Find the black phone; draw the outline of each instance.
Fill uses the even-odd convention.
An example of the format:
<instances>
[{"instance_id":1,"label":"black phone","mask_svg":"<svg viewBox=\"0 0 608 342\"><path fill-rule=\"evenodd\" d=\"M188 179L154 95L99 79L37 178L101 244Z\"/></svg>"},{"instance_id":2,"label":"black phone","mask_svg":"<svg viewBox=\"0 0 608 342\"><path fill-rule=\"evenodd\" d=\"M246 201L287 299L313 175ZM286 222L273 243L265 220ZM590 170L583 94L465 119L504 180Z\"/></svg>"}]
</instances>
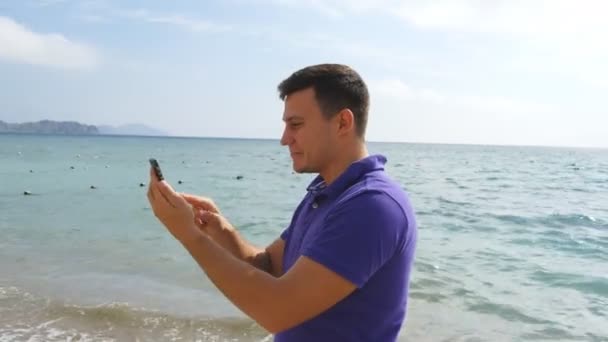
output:
<instances>
[{"instance_id":1,"label":"black phone","mask_svg":"<svg viewBox=\"0 0 608 342\"><path fill-rule=\"evenodd\" d=\"M150 164L153 169L156 176L159 181L165 180L164 179L164 178L158 162L156 159L152 158L149 159Z\"/></svg>"}]
</instances>

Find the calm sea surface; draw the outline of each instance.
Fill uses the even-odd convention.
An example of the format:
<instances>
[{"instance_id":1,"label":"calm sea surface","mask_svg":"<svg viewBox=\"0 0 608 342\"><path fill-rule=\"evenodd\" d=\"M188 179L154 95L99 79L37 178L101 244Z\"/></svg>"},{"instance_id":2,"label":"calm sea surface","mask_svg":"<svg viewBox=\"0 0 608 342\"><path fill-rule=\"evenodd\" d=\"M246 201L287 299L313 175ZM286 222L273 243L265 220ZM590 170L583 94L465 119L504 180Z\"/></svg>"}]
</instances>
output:
<instances>
[{"instance_id":1,"label":"calm sea surface","mask_svg":"<svg viewBox=\"0 0 608 342\"><path fill-rule=\"evenodd\" d=\"M119 137L76 137L21 135L0 135L0 341L272 341L271 337L229 303L210 282L187 253L154 218L140 183L147 184L149 157L157 157L169 182L178 190L212 197L244 236L261 247L273 241L288 223L313 175L293 174L288 152L275 141L256 140ZM387 170L408 191L416 210L420 228L416 263L412 280L409 314L401 335L401 341L608 341L608 150L552 148L369 143L370 153L383 153L388 159Z\"/></svg>"}]
</instances>

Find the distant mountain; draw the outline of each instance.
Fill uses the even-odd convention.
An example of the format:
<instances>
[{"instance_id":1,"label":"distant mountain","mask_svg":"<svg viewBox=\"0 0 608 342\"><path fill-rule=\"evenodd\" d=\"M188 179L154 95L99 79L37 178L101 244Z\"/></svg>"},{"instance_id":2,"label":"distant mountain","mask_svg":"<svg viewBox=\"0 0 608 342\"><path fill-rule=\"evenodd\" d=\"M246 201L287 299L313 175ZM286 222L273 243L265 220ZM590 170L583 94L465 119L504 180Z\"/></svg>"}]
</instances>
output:
<instances>
[{"instance_id":1,"label":"distant mountain","mask_svg":"<svg viewBox=\"0 0 608 342\"><path fill-rule=\"evenodd\" d=\"M163 136L168 135L168 133L142 124L128 124L126 125L118 126L114 126L100 125L96 127L99 129L100 134L125 135L133 135L156 136Z\"/></svg>"},{"instance_id":2,"label":"distant mountain","mask_svg":"<svg viewBox=\"0 0 608 342\"><path fill-rule=\"evenodd\" d=\"M62 122L48 120L44 120L35 122L15 123L8 123L0 120L0 133L26 133L49 134L83 135L92 135L99 134L99 131L97 127L93 125L87 125L72 121L60 121Z\"/></svg>"},{"instance_id":3,"label":"distant mountain","mask_svg":"<svg viewBox=\"0 0 608 342\"><path fill-rule=\"evenodd\" d=\"M132 135L155 136L163 136L168 135L167 133L147 126L142 124L130 124L116 127L100 125L100 126L84 124L72 121L60 121L44 120L35 122L15 123L8 123L0 120L0 133L19 133L42 134L84 135Z\"/></svg>"}]
</instances>

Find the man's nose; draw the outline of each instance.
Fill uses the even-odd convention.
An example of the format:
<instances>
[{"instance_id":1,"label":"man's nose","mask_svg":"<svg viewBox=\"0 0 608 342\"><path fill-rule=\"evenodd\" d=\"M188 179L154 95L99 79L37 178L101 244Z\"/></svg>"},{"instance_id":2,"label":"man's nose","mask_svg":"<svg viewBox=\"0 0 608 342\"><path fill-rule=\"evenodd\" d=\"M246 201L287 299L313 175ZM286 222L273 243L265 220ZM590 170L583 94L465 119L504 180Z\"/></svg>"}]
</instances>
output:
<instances>
[{"instance_id":1,"label":"man's nose","mask_svg":"<svg viewBox=\"0 0 608 342\"><path fill-rule=\"evenodd\" d=\"M286 146L291 142L291 138L288 133L287 130L287 128L286 127L283 131L283 133L280 141L281 145Z\"/></svg>"}]
</instances>

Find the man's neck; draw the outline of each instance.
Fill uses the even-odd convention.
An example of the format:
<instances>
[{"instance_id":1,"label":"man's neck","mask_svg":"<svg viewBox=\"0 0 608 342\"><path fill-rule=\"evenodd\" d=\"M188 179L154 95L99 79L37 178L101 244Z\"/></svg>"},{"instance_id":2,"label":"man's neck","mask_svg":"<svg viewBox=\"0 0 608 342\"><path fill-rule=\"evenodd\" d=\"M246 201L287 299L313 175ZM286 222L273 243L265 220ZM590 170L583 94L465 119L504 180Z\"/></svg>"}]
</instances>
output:
<instances>
[{"instance_id":1,"label":"man's neck","mask_svg":"<svg viewBox=\"0 0 608 342\"><path fill-rule=\"evenodd\" d=\"M327 185L331 184L334 180L338 178L351 164L368 156L369 155L365 144L361 143L361 144L348 151L340 153L337 153L331 164L319 173Z\"/></svg>"}]
</instances>

